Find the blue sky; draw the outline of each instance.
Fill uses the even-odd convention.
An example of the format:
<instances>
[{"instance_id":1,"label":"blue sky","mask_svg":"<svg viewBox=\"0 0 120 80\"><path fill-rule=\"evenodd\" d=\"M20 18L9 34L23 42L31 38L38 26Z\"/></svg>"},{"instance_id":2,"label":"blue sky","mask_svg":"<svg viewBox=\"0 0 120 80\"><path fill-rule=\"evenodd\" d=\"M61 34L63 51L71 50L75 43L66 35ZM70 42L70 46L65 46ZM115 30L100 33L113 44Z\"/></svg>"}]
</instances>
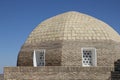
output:
<instances>
[{"instance_id":1,"label":"blue sky","mask_svg":"<svg viewBox=\"0 0 120 80\"><path fill-rule=\"evenodd\" d=\"M79 12L87 14L97 18L105 22L111 26L120 34L120 0L0 0L0 73L4 72L3 71L3 67L6 66L16 66L18 52L32 30L42 21L46 19L61 13L69 11L79 11Z\"/></svg>"}]
</instances>

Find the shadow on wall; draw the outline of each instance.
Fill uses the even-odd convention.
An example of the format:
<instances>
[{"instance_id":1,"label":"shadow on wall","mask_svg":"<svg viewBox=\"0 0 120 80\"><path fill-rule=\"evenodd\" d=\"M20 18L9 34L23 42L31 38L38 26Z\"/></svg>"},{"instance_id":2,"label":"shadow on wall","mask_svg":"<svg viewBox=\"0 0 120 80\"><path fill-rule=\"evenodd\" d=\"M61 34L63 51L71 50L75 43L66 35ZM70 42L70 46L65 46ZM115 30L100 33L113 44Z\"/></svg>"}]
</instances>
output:
<instances>
[{"instance_id":1,"label":"shadow on wall","mask_svg":"<svg viewBox=\"0 0 120 80\"><path fill-rule=\"evenodd\" d=\"M111 80L120 80L120 59L118 59L114 64L114 71L111 72Z\"/></svg>"}]
</instances>

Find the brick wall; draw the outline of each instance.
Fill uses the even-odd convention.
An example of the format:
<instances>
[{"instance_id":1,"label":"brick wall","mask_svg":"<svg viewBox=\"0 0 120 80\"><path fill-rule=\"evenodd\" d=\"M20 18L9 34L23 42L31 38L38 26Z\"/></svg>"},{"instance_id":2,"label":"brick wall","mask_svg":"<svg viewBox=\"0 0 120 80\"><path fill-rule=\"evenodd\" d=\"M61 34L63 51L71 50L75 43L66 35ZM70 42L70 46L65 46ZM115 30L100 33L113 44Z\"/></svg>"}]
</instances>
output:
<instances>
[{"instance_id":1,"label":"brick wall","mask_svg":"<svg viewBox=\"0 0 120 80\"><path fill-rule=\"evenodd\" d=\"M46 51L45 58L46 66L62 66L60 65L65 66L82 66L82 57L81 48L88 47L96 48L97 58L97 66L114 66L114 61L117 61L115 60L120 59L120 54L119 56L120 48L120 43L119 43L112 41L108 40L108 41L103 40L103 41L96 40L90 41L86 40L84 41L71 40L73 41L68 40L64 41L66 40L62 41L53 41L55 42L50 41L41 43L37 43L33 45L31 44L26 44L22 47L18 56L17 66L33 66L33 51L36 49L45 49Z\"/></svg>"},{"instance_id":2,"label":"brick wall","mask_svg":"<svg viewBox=\"0 0 120 80\"><path fill-rule=\"evenodd\" d=\"M97 59L97 66L109 66L107 67L111 66L114 66L114 62L118 59L120 59L120 53L119 55L120 51L120 43L119 43L112 41L86 41L88 40L82 41L70 41L66 40L68 41L63 41L62 54L62 66L82 66L82 56L81 49L84 48L96 48L96 52L97 56L96 55Z\"/></svg>"},{"instance_id":3,"label":"brick wall","mask_svg":"<svg viewBox=\"0 0 120 80\"><path fill-rule=\"evenodd\" d=\"M67 66L47 66L43 67L5 67L4 70L4 77L5 79L3 80L109 80L110 78L110 74L112 70L113 72L113 67L84 67L72 66L74 67L70 66L71 67Z\"/></svg>"},{"instance_id":4,"label":"brick wall","mask_svg":"<svg viewBox=\"0 0 120 80\"><path fill-rule=\"evenodd\" d=\"M34 50L45 49L46 50L45 57L45 62L46 64L44 65L49 66L60 66L61 64L61 60L62 46L62 41L57 41L53 42L49 41L47 42L45 42L33 44L24 44L21 49L19 53L17 62L17 66L33 66L33 54Z\"/></svg>"}]
</instances>

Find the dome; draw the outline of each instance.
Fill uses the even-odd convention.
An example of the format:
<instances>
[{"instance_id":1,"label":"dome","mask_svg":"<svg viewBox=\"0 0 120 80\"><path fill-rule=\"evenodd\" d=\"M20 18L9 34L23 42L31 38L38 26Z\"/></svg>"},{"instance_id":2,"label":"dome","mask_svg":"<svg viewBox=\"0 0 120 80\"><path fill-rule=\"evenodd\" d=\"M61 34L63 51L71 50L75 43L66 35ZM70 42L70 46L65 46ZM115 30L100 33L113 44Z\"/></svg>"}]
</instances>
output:
<instances>
[{"instance_id":1,"label":"dome","mask_svg":"<svg viewBox=\"0 0 120 80\"><path fill-rule=\"evenodd\" d=\"M26 42L27 43L37 43L47 41L64 40L111 40L115 41L120 42L120 37L118 33L111 28L113 27L111 27L105 23L97 19L92 17L85 14L79 13L80 12L71 11L69 12L67 12L56 16L48 19L39 24L32 32L29 36Z\"/></svg>"},{"instance_id":2,"label":"dome","mask_svg":"<svg viewBox=\"0 0 120 80\"><path fill-rule=\"evenodd\" d=\"M20 52L19 53L17 62L17 66L35 66L39 65L52 66L97 66L113 66L115 61L120 58L120 53L119 55L120 49L120 37L118 33L111 27L105 23L99 20L88 15L73 11L71 11L53 17L46 20L40 23L31 33L21 48Z\"/></svg>"}]
</instances>

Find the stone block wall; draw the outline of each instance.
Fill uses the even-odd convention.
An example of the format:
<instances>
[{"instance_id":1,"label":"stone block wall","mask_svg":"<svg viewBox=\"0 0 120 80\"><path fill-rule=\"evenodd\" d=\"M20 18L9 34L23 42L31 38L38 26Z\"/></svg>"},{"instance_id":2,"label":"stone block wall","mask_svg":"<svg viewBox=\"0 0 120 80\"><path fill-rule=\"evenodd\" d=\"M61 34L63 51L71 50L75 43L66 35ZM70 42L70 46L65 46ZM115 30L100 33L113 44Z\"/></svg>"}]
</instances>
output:
<instances>
[{"instance_id":1,"label":"stone block wall","mask_svg":"<svg viewBox=\"0 0 120 80\"><path fill-rule=\"evenodd\" d=\"M49 41L47 42L38 43L34 44L24 44L21 49L18 56L17 66L33 66L33 54L34 50L45 49L45 53L46 51L45 56L45 62L46 64L44 65L49 66L60 66L61 64L61 60L62 46L62 41L57 41L53 42Z\"/></svg>"},{"instance_id":2,"label":"stone block wall","mask_svg":"<svg viewBox=\"0 0 120 80\"><path fill-rule=\"evenodd\" d=\"M112 41L89 41L85 40L87 41L63 41L62 54L62 66L82 66L82 53L81 49L84 48L94 48L96 49L97 59L97 66L109 66L107 67L111 66L114 66L114 62L118 59L120 59L120 53L119 55L120 51L120 43L119 43Z\"/></svg>"},{"instance_id":3,"label":"stone block wall","mask_svg":"<svg viewBox=\"0 0 120 80\"><path fill-rule=\"evenodd\" d=\"M87 67L71 66L45 66L43 67L5 67L4 70L4 80L110 80L111 72L112 70L113 72L113 67Z\"/></svg>"},{"instance_id":4,"label":"stone block wall","mask_svg":"<svg viewBox=\"0 0 120 80\"><path fill-rule=\"evenodd\" d=\"M84 48L96 48L97 60L97 66L114 66L114 62L118 59L120 59L120 54L119 56L120 48L120 43L119 43L112 41L100 41L96 40L90 41L87 40L83 41L71 40L73 41L67 40L68 41L64 40L65 41L53 41L55 42L50 41L46 42L38 43L31 45L33 44L24 44L20 51L19 55L18 56L17 66L33 66L33 54L34 50L39 49L37 50L41 49L45 49L46 51L45 56L45 60L46 66L62 66L60 65L65 66L82 66L82 56L81 49Z\"/></svg>"}]
</instances>

